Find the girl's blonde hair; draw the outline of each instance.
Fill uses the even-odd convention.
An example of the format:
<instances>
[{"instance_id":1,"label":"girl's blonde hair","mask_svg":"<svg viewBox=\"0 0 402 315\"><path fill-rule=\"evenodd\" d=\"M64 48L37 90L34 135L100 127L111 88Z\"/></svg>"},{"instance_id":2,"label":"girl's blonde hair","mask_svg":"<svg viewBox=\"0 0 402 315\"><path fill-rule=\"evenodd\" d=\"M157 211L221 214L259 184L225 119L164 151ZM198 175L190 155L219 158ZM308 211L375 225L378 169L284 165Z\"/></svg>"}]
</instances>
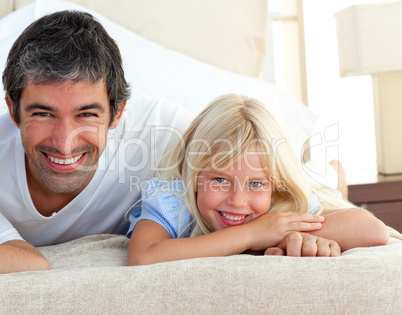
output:
<instances>
[{"instance_id":1,"label":"girl's blonde hair","mask_svg":"<svg viewBox=\"0 0 402 315\"><path fill-rule=\"evenodd\" d=\"M313 189L294 152L284 133L274 118L260 101L249 97L232 94L227 94L219 97L212 101L193 121L183 136L182 141L161 159L158 177L167 180L181 179L185 188L185 203L195 219L195 227L191 236L206 234L214 231L200 214L197 205L197 177L202 170L223 170L241 158L250 150L259 152L262 164L267 176L274 185L271 198L272 206L267 205L267 212L293 211L301 213L306 213L309 207L311 195ZM318 195L331 200L330 194L317 191ZM331 201L324 206L331 206Z\"/></svg>"}]
</instances>

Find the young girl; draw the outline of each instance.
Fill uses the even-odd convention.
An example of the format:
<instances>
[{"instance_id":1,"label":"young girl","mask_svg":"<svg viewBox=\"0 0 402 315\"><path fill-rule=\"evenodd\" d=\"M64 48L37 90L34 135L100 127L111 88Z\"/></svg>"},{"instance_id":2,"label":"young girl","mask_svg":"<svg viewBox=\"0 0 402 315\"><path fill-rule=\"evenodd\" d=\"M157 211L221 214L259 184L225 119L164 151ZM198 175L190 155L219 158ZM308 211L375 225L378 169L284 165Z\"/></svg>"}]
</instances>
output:
<instances>
[{"instance_id":1,"label":"young girl","mask_svg":"<svg viewBox=\"0 0 402 315\"><path fill-rule=\"evenodd\" d=\"M340 251L359 246L369 246L387 244L388 232L384 224L365 210L353 206L328 189L312 187L282 130L263 104L254 99L237 95L226 95L216 99L197 116L183 136L182 141L162 159L157 177L143 184L142 206L139 212L134 206L129 214L131 238L128 253L128 265L146 264L190 258L239 254L247 251L312 256L340 256Z\"/></svg>"}]
</instances>

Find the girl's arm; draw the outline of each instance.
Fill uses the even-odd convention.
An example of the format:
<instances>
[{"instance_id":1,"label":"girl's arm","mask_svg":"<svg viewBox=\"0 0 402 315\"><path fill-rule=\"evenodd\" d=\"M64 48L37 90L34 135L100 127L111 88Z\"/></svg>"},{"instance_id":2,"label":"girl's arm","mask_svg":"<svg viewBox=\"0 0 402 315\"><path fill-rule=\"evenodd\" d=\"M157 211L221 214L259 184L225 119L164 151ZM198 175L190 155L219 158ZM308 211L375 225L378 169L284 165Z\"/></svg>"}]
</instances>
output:
<instances>
[{"instance_id":1,"label":"girl's arm","mask_svg":"<svg viewBox=\"0 0 402 315\"><path fill-rule=\"evenodd\" d=\"M389 233L384 223L378 219L367 210L360 208L352 208L348 209L324 210L322 214L326 219L321 230L313 232L312 234L336 241L339 245L342 251L356 247L363 247L383 245L387 244L389 237ZM329 162L337 173L339 181L339 190L342 194L343 199L348 200L348 189L346 183L345 171L341 163L336 160Z\"/></svg>"},{"instance_id":2,"label":"girl's arm","mask_svg":"<svg viewBox=\"0 0 402 315\"><path fill-rule=\"evenodd\" d=\"M378 219L368 211L361 208L352 208L348 209L324 210L322 214L325 218L325 222L323 225L322 229L310 233L327 239L334 240L338 243L342 251L357 247L366 247L371 246L386 245L389 237L389 233L384 223Z\"/></svg>"},{"instance_id":3,"label":"girl's arm","mask_svg":"<svg viewBox=\"0 0 402 315\"><path fill-rule=\"evenodd\" d=\"M305 214L299 214L291 212L283 212L281 213L270 213L263 215L256 219L243 225L227 228L204 235L188 238L172 239L167 231L162 226L155 222L150 220L142 220L138 222L133 231L129 245L128 254L128 265L135 265L150 264L160 262L201 257L208 257L225 256L242 253L248 250L257 251L262 251L277 244L288 234L293 231L312 231L322 228L323 217Z\"/></svg>"},{"instance_id":4,"label":"girl's arm","mask_svg":"<svg viewBox=\"0 0 402 315\"><path fill-rule=\"evenodd\" d=\"M128 252L128 265L143 265L161 262L194 258L201 257L223 256L241 252L246 250L248 246L244 238L238 240L238 232L236 228L230 228L220 231L196 237L172 239L166 229L154 221L148 220L140 220L137 224L132 234L129 245ZM226 241L232 237L230 242Z\"/></svg>"}]
</instances>

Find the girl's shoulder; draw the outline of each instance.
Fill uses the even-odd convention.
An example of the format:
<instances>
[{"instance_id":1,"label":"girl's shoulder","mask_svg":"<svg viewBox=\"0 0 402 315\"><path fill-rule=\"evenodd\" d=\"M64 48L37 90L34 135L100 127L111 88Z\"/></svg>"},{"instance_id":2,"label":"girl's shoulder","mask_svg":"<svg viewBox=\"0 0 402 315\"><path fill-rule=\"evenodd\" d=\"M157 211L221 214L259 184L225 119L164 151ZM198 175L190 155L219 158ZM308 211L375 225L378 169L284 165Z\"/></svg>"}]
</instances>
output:
<instances>
[{"instance_id":1,"label":"girl's shoulder","mask_svg":"<svg viewBox=\"0 0 402 315\"><path fill-rule=\"evenodd\" d=\"M152 207L161 208L165 208L167 207L173 209L184 207L185 201L184 203L185 189L182 180L165 180L158 178L152 178L144 183L143 181L142 188L142 202L143 206L151 205Z\"/></svg>"}]
</instances>

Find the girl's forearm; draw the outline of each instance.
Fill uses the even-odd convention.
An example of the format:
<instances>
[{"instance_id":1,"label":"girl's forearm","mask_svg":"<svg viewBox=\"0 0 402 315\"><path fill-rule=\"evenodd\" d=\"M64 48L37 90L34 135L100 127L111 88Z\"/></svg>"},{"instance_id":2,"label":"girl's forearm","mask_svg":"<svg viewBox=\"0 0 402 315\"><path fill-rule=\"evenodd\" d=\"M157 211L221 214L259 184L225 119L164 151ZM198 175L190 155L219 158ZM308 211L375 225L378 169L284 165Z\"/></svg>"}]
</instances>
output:
<instances>
[{"instance_id":1,"label":"girl's forearm","mask_svg":"<svg viewBox=\"0 0 402 315\"><path fill-rule=\"evenodd\" d=\"M352 208L348 209L326 210L322 214L325 218L322 229L317 231L311 232L311 234L325 238L335 240L339 245L342 251L357 247L363 247L383 245L387 244L389 236L388 230L383 222L378 219L368 211L361 208Z\"/></svg>"},{"instance_id":2,"label":"girl's forearm","mask_svg":"<svg viewBox=\"0 0 402 315\"><path fill-rule=\"evenodd\" d=\"M183 238L175 239L167 238L157 242L149 243L145 242L141 244L138 242L130 242L128 261L128 265L143 265L169 261L179 260L203 257L212 257L225 256L243 253L250 248L247 236L242 233L241 227L232 227L234 228L225 229L205 235L188 238ZM141 230L135 231L141 234Z\"/></svg>"},{"instance_id":3,"label":"girl's forearm","mask_svg":"<svg viewBox=\"0 0 402 315\"><path fill-rule=\"evenodd\" d=\"M307 232L320 229L324 218L317 216L287 212L280 213L272 213L265 214L245 224L222 229L205 235L195 237L179 239L172 239L167 231L159 224L150 220L142 220L138 222L134 230L130 241L129 250L129 258L128 262L130 265L149 264L159 262L195 258L202 257L225 256L239 254L249 250L254 251L260 251L276 245L289 233L293 231L303 231Z\"/></svg>"}]
</instances>

